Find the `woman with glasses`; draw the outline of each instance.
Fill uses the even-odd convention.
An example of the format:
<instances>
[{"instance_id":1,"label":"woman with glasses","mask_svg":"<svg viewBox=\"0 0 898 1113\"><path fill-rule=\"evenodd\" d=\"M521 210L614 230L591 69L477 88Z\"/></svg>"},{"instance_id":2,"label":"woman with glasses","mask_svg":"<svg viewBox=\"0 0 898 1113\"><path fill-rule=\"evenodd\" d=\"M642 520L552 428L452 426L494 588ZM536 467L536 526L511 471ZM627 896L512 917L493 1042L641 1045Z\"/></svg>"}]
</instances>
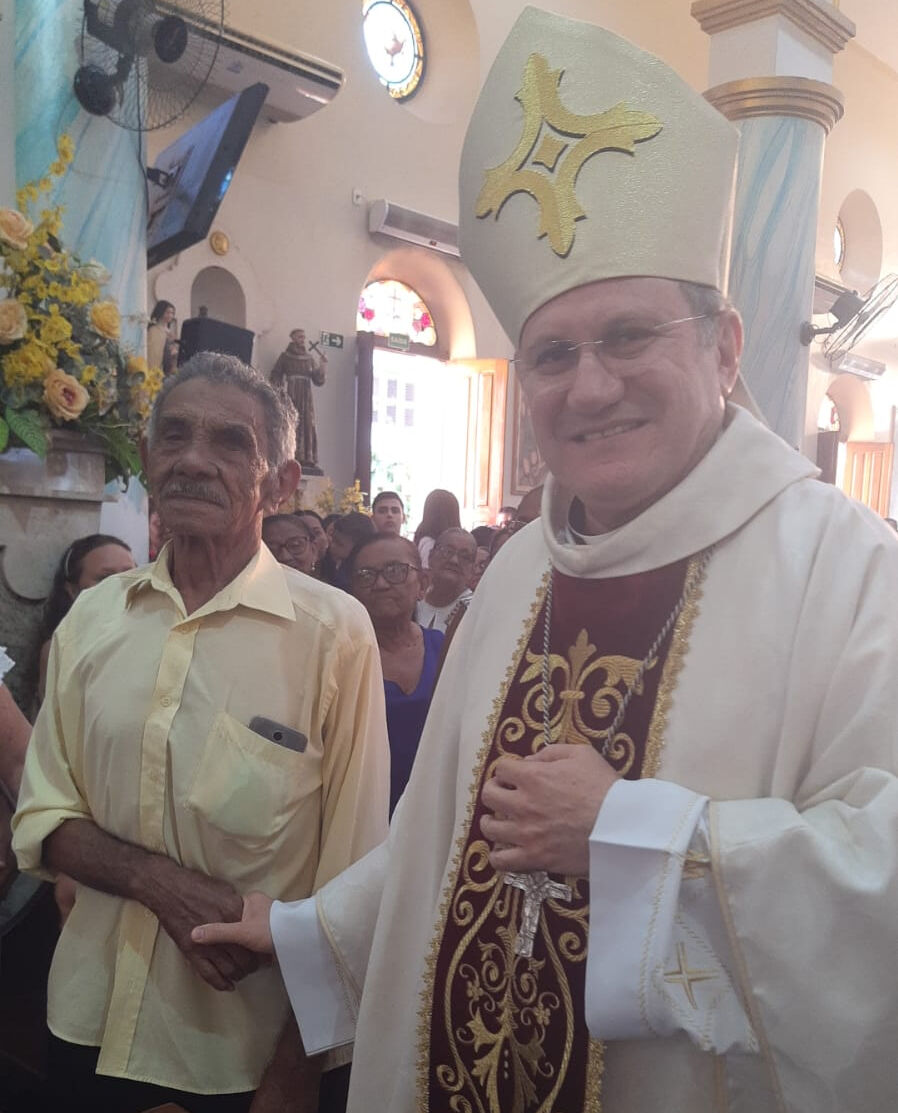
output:
<instances>
[{"instance_id":1,"label":"woman with glasses","mask_svg":"<svg viewBox=\"0 0 898 1113\"><path fill-rule=\"evenodd\" d=\"M317 552L310 528L303 519L294 514L275 514L264 519L262 527L262 539L278 562L306 574L313 576Z\"/></svg>"},{"instance_id":2,"label":"woman with glasses","mask_svg":"<svg viewBox=\"0 0 898 1113\"><path fill-rule=\"evenodd\" d=\"M407 784L431 701L443 637L442 631L422 628L413 618L417 603L423 597L428 575L421 567L417 548L413 542L397 536L378 535L359 543L347 559L351 591L369 612L379 648L384 679L387 722L391 756L390 815Z\"/></svg>"}]
</instances>

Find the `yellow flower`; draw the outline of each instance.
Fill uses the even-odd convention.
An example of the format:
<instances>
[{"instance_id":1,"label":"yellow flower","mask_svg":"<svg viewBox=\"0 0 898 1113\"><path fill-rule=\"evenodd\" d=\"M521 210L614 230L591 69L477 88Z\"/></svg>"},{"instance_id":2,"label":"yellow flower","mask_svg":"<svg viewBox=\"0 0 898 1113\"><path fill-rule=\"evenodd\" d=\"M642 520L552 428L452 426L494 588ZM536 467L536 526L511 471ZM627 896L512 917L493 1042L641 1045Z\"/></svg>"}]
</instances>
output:
<instances>
[{"instance_id":1,"label":"yellow flower","mask_svg":"<svg viewBox=\"0 0 898 1113\"><path fill-rule=\"evenodd\" d=\"M75 420L84 410L89 400L88 392L74 377L57 368L49 372L45 380L43 399L52 416L63 421Z\"/></svg>"},{"instance_id":2,"label":"yellow flower","mask_svg":"<svg viewBox=\"0 0 898 1113\"><path fill-rule=\"evenodd\" d=\"M139 375L146 377L149 369L146 361L143 357L137 356L132 356L127 359L126 368L127 374L132 376Z\"/></svg>"},{"instance_id":3,"label":"yellow flower","mask_svg":"<svg viewBox=\"0 0 898 1113\"><path fill-rule=\"evenodd\" d=\"M39 337L45 343L51 345L57 345L64 341L69 340L72 334L72 325L57 312L51 311L50 315L43 319L39 327Z\"/></svg>"},{"instance_id":4,"label":"yellow flower","mask_svg":"<svg viewBox=\"0 0 898 1113\"><path fill-rule=\"evenodd\" d=\"M34 229L33 224L20 212L14 209L0 208L0 240L8 244L16 250L23 251L28 245L28 240Z\"/></svg>"},{"instance_id":5,"label":"yellow flower","mask_svg":"<svg viewBox=\"0 0 898 1113\"><path fill-rule=\"evenodd\" d=\"M90 311L90 325L99 334L109 339L119 339L121 323L118 307L111 301L96 302Z\"/></svg>"},{"instance_id":6,"label":"yellow flower","mask_svg":"<svg viewBox=\"0 0 898 1113\"><path fill-rule=\"evenodd\" d=\"M20 347L3 357L2 362L5 384L9 387L23 387L35 382L41 382L53 368L53 362L47 352L37 341L29 340Z\"/></svg>"},{"instance_id":7,"label":"yellow flower","mask_svg":"<svg viewBox=\"0 0 898 1113\"><path fill-rule=\"evenodd\" d=\"M28 324L25 309L19 301L13 298L0 300L0 345L8 345L23 338L26 333Z\"/></svg>"},{"instance_id":8,"label":"yellow flower","mask_svg":"<svg viewBox=\"0 0 898 1113\"><path fill-rule=\"evenodd\" d=\"M97 367L91 364L84 366L80 376L82 384L86 386L94 382L97 374Z\"/></svg>"}]
</instances>

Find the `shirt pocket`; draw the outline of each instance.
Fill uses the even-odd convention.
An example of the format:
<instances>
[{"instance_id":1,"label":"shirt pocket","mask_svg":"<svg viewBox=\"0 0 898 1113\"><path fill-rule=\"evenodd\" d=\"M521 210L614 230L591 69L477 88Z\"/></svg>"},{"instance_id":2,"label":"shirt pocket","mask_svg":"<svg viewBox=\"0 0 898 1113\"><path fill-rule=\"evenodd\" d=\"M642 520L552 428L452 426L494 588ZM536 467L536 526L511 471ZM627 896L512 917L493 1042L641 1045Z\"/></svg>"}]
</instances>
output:
<instances>
[{"instance_id":1,"label":"shirt pocket","mask_svg":"<svg viewBox=\"0 0 898 1113\"><path fill-rule=\"evenodd\" d=\"M216 716L205 742L186 802L188 808L225 833L246 840L269 841L280 832L301 807L303 799L319 789L318 766L308 756L278 745L258 735L226 712L221 712Z\"/></svg>"}]
</instances>

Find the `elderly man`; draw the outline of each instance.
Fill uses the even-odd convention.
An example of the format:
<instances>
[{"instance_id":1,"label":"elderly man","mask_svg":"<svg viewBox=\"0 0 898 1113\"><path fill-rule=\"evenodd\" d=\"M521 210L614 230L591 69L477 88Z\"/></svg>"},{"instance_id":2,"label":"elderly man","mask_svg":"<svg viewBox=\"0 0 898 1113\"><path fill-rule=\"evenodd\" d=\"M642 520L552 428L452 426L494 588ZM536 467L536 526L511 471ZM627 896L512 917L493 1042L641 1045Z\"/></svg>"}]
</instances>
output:
<instances>
[{"instance_id":1,"label":"elderly man","mask_svg":"<svg viewBox=\"0 0 898 1113\"><path fill-rule=\"evenodd\" d=\"M603 30L527 8L506 41L482 90L461 158L461 253L517 346L516 366L548 469L541 520L523 529L489 567L445 664L411 778L385 845L307 902L271 906L260 895L246 902L243 923L203 934L276 947L308 1048L352 1038L352 1017L322 1025L326 988L312 1011L309 979L331 950L343 984L362 985L350 1109L556 1113L561 1110L845 1113L898 1108L896 991L898 650L889 619L898 590L898 550L887 526L816 478L816 469L731 402L741 345L741 321L718 291L737 135L726 121L661 63Z\"/></svg>"},{"instance_id":2,"label":"elderly man","mask_svg":"<svg viewBox=\"0 0 898 1113\"><path fill-rule=\"evenodd\" d=\"M430 584L423 599L417 603L415 619L423 628L444 631L463 614L471 600L473 594L467 583L474 569L477 552L477 543L473 536L465 530L453 527L441 533L431 551L429 568Z\"/></svg>"},{"instance_id":3,"label":"elderly man","mask_svg":"<svg viewBox=\"0 0 898 1113\"><path fill-rule=\"evenodd\" d=\"M261 542L262 517L292 493L300 474L293 457L295 416L291 403L235 358L206 353L195 356L162 388L152 416L144 458L149 485L173 538L153 565L110 578L78 599L53 640L47 696L29 750L15 821L15 848L21 867L51 875L61 870L78 882L77 900L59 939L49 983L51 1070L71 1108L128 1112L172 1100L192 1111L314 1109L318 1078L303 1061L280 976L238 947L195 945L190 929L209 918L240 919L241 892L263 885L287 899L307 896L378 842L386 832L389 767L378 651L366 613L354 599L279 565Z\"/></svg>"},{"instance_id":4,"label":"elderly man","mask_svg":"<svg viewBox=\"0 0 898 1113\"><path fill-rule=\"evenodd\" d=\"M375 497L371 505L372 517L377 532L399 536L406 520L403 501L396 492L388 491L381 491Z\"/></svg>"}]
</instances>

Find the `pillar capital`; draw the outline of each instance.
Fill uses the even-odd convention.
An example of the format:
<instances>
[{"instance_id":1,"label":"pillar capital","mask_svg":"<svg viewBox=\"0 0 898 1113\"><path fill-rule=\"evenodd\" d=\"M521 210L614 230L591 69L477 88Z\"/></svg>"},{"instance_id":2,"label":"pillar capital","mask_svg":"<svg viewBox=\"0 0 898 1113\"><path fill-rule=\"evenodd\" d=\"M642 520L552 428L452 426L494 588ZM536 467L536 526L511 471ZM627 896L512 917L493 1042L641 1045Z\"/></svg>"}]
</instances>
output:
<instances>
[{"instance_id":1,"label":"pillar capital","mask_svg":"<svg viewBox=\"0 0 898 1113\"><path fill-rule=\"evenodd\" d=\"M779 17L787 20L799 30L833 54L838 53L855 34L855 25L828 0L695 0L690 12L706 33L710 35L762 20Z\"/></svg>"},{"instance_id":2,"label":"pillar capital","mask_svg":"<svg viewBox=\"0 0 898 1113\"><path fill-rule=\"evenodd\" d=\"M810 120L818 124L828 133L844 113L844 101L841 93L827 83L800 77L779 76L771 77L747 78L718 85L706 91L705 96L724 116L733 121L762 116L787 116Z\"/></svg>"}]
</instances>

